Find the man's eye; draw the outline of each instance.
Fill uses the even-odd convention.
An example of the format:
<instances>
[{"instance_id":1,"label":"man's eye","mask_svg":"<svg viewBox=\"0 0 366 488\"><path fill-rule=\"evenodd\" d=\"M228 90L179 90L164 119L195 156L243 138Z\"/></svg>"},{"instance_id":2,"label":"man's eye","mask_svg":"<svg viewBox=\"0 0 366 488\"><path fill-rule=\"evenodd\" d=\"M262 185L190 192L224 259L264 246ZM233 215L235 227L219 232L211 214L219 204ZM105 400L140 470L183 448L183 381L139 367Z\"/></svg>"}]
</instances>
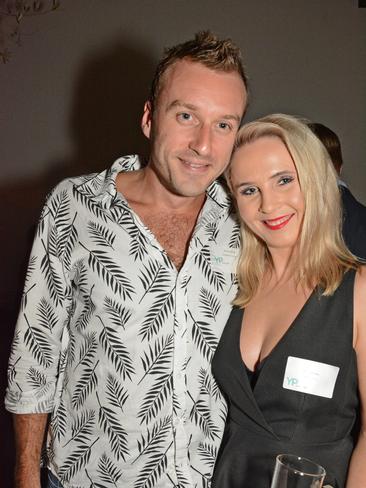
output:
<instances>
[{"instance_id":1,"label":"man's eye","mask_svg":"<svg viewBox=\"0 0 366 488\"><path fill-rule=\"evenodd\" d=\"M178 115L178 119L184 121L188 121L192 120L192 115L188 113L179 113Z\"/></svg>"},{"instance_id":2,"label":"man's eye","mask_svg":"<svg viewBox=\"0 0 366 488\"><path fill-rule=\"evenodd\" d=\"M226 122L219 122L219 124L218 125L220 129L226 130L230 130L231 128L230 124L229 124Z\"/></svg>"},{"instance_id":3,"label":"man's eye","mask_svg":"<svg viewBox=\"0 0 366 488\"><path fill-rule=\"evenodd\" d=\"M248 196L252 195L256 193L256 188L254 187L249 187L241 190L240 193L242 195Z\"/></svg>"}]
</instances>

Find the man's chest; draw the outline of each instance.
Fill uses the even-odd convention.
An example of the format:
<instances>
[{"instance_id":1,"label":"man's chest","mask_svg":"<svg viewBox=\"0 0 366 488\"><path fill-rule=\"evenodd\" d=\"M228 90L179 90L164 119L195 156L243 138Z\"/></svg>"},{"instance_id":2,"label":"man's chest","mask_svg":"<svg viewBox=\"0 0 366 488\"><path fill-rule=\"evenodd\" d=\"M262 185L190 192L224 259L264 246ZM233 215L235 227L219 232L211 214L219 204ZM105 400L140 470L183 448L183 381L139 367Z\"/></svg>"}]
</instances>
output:
<instances>
[{"instance_id":1,"label":"man's chest","mask_svg":"<svg viewBox=\"0 0 366 488\"><path fill-rule=\"evenodd\" d=\"M195 225L196 217L191 215L169 214L159 213L161 214L150 214L140 215L140 216L144 223L149 229L166 252L171 260L178 269L182 266L186 253L187 247Z\"/></svg>"}]
</instances>

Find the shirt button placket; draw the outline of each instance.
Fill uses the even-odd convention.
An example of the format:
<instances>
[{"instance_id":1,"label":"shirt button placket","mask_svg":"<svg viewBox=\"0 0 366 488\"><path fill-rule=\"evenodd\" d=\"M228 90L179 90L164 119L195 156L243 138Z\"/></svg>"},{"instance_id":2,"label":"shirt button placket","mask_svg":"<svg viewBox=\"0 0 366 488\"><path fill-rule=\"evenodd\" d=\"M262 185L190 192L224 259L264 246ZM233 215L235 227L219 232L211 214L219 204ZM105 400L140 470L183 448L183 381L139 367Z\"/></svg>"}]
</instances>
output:
<instances>
[{"instance_id":1,"label":"shirt button placket","mask_svg":"<svg viewBox=\"0 0 366 488\"><path fill-rule=\"evenodd\" d=\"M177 400L178 408L175 408L173 414L173 422L175 434L175 440L176 456L175 463L181 470L186 471L185 467L188 466L187 451L187 437L185 429L186 417L186 394L187 394L185 365L187 360L187 333L186 314L185 314L187 298L185 289L182 285L184 282L185 276L181 273L177 276L175 304L176 304L175 315L174 344L173 382L174 393Z\"/></svg>"}]
</instances>

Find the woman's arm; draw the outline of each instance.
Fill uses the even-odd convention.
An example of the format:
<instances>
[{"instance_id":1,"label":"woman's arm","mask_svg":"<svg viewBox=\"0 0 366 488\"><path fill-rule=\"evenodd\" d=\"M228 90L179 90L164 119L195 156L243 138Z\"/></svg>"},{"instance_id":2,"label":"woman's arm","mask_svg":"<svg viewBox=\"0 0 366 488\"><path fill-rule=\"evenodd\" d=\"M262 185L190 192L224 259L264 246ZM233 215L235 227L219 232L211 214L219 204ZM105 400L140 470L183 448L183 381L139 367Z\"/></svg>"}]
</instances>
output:
<instances>
[{"instance_id":1,"label":"woman's arm","mask_svg":"<svg viewBox=\"0 0 366 488\"><path fill-rule=\"evenodd\" d=\"M358 379L361 407L361 425L359 437L354 451L351 460L347 481L346 488L366 488L366 266L362 266L356 277L354 300L354 346L357 357Z\"/></svg>"}]
</instances>

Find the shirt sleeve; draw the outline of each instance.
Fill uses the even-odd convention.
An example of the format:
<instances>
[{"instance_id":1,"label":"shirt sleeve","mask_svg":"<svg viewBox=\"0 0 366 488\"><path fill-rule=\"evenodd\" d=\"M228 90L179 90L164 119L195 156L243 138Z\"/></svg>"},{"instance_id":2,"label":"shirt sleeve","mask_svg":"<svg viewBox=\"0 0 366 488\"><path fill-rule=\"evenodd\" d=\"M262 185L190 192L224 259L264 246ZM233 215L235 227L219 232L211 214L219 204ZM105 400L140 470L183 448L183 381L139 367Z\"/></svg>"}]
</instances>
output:
<instances>
[{"instance_id":1,"label":"shirt sleeve","mask_svg":"<svg viewBox=\"0 0 366 488\"><path fill-rule=\"evenodd\" d=\"M67 191L56 188L48 198L42 212L38 225L29 261L23 294L8 366L8 387L6 391L5 406L8 411L15 413L46 413L52 411L57 384L65 357L63 353L68 321L71 313L71 286L65 262L70 261L70 247L75 239L74 225L70 218L70 199Z\"/></svg>"}]
</instances>

